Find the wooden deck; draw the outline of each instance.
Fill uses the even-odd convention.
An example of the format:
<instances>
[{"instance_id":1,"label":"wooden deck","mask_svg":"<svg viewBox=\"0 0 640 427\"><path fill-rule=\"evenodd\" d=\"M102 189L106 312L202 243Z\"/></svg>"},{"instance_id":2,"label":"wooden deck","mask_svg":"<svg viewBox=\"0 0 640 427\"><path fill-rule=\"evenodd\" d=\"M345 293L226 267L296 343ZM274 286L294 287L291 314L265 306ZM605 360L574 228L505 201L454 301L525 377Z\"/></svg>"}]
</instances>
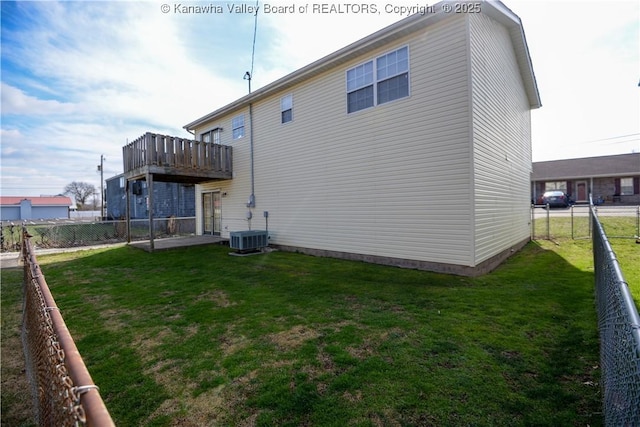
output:
<instances>
[{"instance_id":1,"label":"wooden deck","mask_svg":"<svg viewBox=\"0 0 640 427\"><path fill-rule=\"evenodd\" d=\"M196 183L206 181L232 179L232 147L147 132L137 139L123 147L123 160L124 172L127 180L145 179L151 175L157 181Z\"/></svg>"},{"instance_id":2,"label":"wooden deck","mask_svg":"<svg viewBox=\"0 0 640 427\"><path fill-rule=\"evenodd\" d=\"M153 244L153 251L169 250L179 248L194 246L221 244L228 242L228 239L222 238L220 236L204 235L192 236L168 238L154 239ZM144 250L148 252L152 252L151 247L151 243L149 240L132 242L131 241L130 246Z\"/></svg>"}]
</instances>

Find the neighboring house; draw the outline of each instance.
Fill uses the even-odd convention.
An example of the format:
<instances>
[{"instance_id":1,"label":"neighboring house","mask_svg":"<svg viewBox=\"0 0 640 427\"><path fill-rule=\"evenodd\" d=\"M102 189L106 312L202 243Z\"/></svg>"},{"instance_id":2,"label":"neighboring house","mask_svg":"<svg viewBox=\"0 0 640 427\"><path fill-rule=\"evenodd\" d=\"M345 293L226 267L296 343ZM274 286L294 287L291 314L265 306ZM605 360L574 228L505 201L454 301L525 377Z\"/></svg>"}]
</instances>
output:
<instances>
[{"instance_id":1,"label":"neighboring house","mask_svg":"<svg viewBox=\"0 0 640 427\"><path fill-rule=\"evenodd\" d=\"M565 191L578 203L582 202L587 203L591 193L595 201L599 199L607 203L640 204L640 152L627 154L537 162L533 162L532 185L532 199L537 203L545 191L557 189Z\"/></svg>"},{"instance_id":2,"label":"neighboring house","mask_svg":"<svg viewBox=\"0 0 640 427\"><path fill-rule=\"evenodd\" d=\"M195 192L193 184L182 184L170 182L159 182L154 187L154 214L155 218L182 217L195 217ZM106 180L106 214L108 219L122 219L126 217L125 175L121 174ZM130 201L130 218L135 219L145 219L149 217L148 202L148 189L146 181L134 181L132 187Z\"/></svg>"},{"instance_id":3,"label":"neighboring house","mask_svg":"<svg viewBox=\"0 0 640 427\"><path fill-rule=\"evenodd\" d=\"M170 179L171 165L187 151L204 153L190 163L210 157L216 165L214 176L190 175L184 167L181 172L196 183L197 234L211 233L229 237L231 231L269 228L270 244L286 250L474 276L490 270L530 240L530 200L531 148L530 111L541 105L521 20L501 2L480 2L472 13L444 13L441 2L433 6L434 13L410 16L247 95L184 126L199 141L188 143L178 138L147 134L123 149L126 179Z\"/></svg>"},{"instance_id":4,"label":"neighboring house","mask_svg":"<svg viewBox=\"0 0 640 427\"><path fill-rule=\"evenodd\" d=\"M0 196L0 220L5 221L35 220L69 218L70 208L73 204L70 198L65 196L46 196L32 197L10 196Z\"/></svg>"}]
</instances>

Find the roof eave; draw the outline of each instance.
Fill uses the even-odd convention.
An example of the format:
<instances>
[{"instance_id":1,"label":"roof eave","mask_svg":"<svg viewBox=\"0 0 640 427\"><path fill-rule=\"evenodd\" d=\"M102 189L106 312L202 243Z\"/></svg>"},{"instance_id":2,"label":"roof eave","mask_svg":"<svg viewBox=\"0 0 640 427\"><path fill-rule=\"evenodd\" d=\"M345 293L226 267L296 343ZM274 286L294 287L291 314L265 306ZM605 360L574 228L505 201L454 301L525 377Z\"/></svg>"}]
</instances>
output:
<instances>
[{"instance_id":1,"label":"roof eave","mask_svg":"<svg viewBox=\"0 0 640 427\"><path fill-rule=\"evenodd\" d=\"M422 21L436 21L445 18L440 14L436 13L423 16L416 14L388 26L380 30L305 66L222 107L184 126L184 130L192 130L213 118L244 107L251 103L280 90L293 85L300 81L314 76L334 66L349 60L356 54L364 53L392 40L398 38L415 30L415 26L422 25Z\"/></svg>"},{"instance_id":2,"label":"roof eave","mask_svg":"<svg viewBox=\"0 0 640 427\"><path fill-rule=\"evenodd\" d=\"M416 14L401 20L295 71L224 106L183 126L185 130L190 131L216 117L245 107L251 103L320 73L334 66L347 61L356 56L367 52L387 43L411 33L427 25L432 25L453 15L442 12L443 1L434 5L435 13L423 15ZM511 37L516 49L516 55L531 108L539 108L541 104L532 64L524 32L520 18L509 9L500 1L483 2L483 12L502 23L509 29Z\"/></svg>"}]
</instances>

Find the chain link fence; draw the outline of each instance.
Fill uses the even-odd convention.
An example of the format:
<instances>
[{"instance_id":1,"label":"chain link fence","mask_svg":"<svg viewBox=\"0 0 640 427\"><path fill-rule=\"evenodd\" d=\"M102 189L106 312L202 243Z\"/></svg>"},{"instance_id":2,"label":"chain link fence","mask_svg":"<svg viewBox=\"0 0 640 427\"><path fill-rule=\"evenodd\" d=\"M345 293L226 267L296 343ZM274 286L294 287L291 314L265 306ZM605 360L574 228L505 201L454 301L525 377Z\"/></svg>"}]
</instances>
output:
<instances>
[{"instance_id":1,"label":"chain link fence","mask_svg":"<svg viewBox=\"0 0 640 427\"><path fill-rule=\"evenodd\" d=\"M23 223L5 222L1 223L1 246L2 252L20 250L21 234L22 227L25 226L32 237L32 244L40 249L53 248L66 248L124 242L128 241L126 220L106 221L58 220L54 221L28 221ZM154 239L160 238L195 235L196 229L195 217L170 217L154 219L153 224ZM150 236L149 219L132 219L130 229L131 241L148 240Z\"/></svg>"},{"instance_id":2,"label":"chain link fence","mask_svg":"<svg viewBox=\"0 0 640 427\"><path fill-rule=\"evenodd\" d=\"M93 382L89 374L51 294L35 257L26 227L22 232L23 238L21 243L24 266L22 339L26 365L26 371L31 387L37 424L43 426L114 426L113 422L102 400L97 387Z\"/></svg>"},{"instance_id":3,"label":"chain link fence","mask_svg":"<svg viewBox=\"0 0 640 427\"><path fill-rule=\"evenodd\" d=\"M554 209L541 205L532 205L531 214L531 236L533 240L579 239L592 239L592 229L591 208L587 205L576 205L565 208ZM601 223L605 229L609 238L640 238L640 206L596 206L595 209Z\"/></svg>"},{"instance_id":4,"label":"chain link fence","mask_svg":"<svg viewBox=\"0 0 640 427\"><path fill-rule=\"evenodd\" d=\"M591 209L596 290L596 300L600 337L603 401L605 425L612 426L640 426L640 318L619 264L607 238L604 228L599 219L599 215L595 208Z\"/></svg>"}]
</instances>

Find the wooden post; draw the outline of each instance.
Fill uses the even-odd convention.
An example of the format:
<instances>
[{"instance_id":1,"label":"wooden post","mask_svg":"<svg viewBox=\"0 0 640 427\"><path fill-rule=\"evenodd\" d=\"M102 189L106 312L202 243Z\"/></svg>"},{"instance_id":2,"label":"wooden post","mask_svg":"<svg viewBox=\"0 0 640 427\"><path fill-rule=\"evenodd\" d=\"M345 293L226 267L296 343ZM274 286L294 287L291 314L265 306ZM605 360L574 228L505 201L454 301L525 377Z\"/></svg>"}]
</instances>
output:
<instances>
[{"instance_id":1,"label":"wooden post","mask_svg":"<svg viewBox=\"0 0 640 427\"><path fill-rule=\"evenodd\" d=\"M154 200L153 197L153 174L148 173L146 178L147 182L148 198L148 209L149 225L150 247L150 252L154 251L153 213Z\"/></svg>"},{"instance_id":2,"label":"wooden post","mask_svg":"<svg viewBox=\"0 0 640 427\"><path fill-rule=\"evenodd\" d=\"M131 226L130 215L131 217L130 208L130 183L129 179L125 179L125 183L126 205L126 223L127 243L130 244L131 242Z\"/></svg>"},{"instance_id":3,"label":"wooden post","mask_svg":"<svg viewBox=\"0 0 640 427\"><path fill-rule=\"evenodd\" d=\"M174 137L168 137L167 140L167 158L166 162L168 166L175 167L174 143Z\"/></svg>"}]
</instances>

